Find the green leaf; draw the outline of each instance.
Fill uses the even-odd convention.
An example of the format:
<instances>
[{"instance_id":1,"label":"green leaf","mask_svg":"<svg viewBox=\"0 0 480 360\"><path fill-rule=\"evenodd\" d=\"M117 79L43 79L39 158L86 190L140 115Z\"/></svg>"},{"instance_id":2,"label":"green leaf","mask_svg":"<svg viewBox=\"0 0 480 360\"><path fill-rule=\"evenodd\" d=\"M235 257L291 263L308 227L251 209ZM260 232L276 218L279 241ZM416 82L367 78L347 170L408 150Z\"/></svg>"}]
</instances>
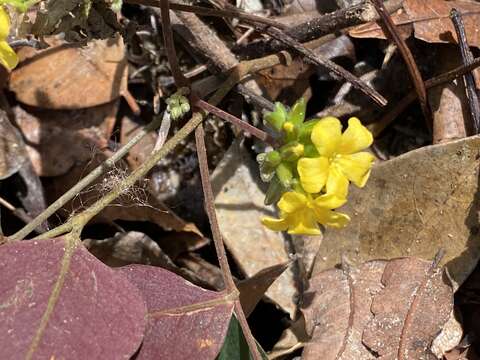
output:
<instances>
[{"instance_id":1,"label":"green leaf","mask_svg":"<svg viewBox=\"0 0 480 360\"><path fill-rule=\"evenodd\" d=\"M248 345L242 331L239 323L235 316L232 316L230 322L228 331L222 348L216 360L248 360L252 359L249 350ZM257 347L261 355L264 360L269 360L266 354L259 344L257 342Z\"/></svg>"}]
</instances>

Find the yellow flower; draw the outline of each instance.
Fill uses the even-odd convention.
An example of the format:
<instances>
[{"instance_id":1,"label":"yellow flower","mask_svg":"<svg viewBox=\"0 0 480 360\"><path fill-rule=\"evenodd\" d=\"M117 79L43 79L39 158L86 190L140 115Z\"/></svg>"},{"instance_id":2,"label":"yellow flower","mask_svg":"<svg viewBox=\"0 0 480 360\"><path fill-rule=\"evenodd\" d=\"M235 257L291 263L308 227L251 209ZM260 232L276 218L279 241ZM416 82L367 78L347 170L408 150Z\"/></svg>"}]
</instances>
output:
<instances>
[{"instance_id":1,"label":"yellow flower","mask_svg":"<svg viewBox=\"0 0 480 360\"><path fill-rule=\"evenodd\" d=\"M18 62L18 57L14 50L10 46L6 40L9 34L10 28L10 20L9 16L4 7L0 7L0 64L9 70L11 70L17 66Z\"/></svg>"},{"instance_id":2,"label":"yellow flower","mask_svg":"<svg viewBox=\"0 0 480 360\"><path fill-rule=\"evenodd\" d=\"M274 231L283 231L287 230L291 234L300 234L315 235L320 234L318 223L329 226L339 228L345 226L350 219L347 215L330 210L341 206L347 201L334 195L321 195L314 198L309 194L303 194L294 191L290 191L283 194L278 204L281 214L280 219L266 217L262 219L262 224Z\"/></svg>"},{"instance_id":3,"label":"yellow flower","mask_svg":"<svg viewBox=\"0 0 480 360\"><path fill-rule=\"evenodd\" d=\"M297 168L302 186L307 193L318 193L326 186L326 194L336 194L339 198L346 198L348 191L349 180L359 187L363 187L367 182L374 159L374 156L367 152L358 152L369 147L373 141L372 135L367 128L363 126L357 118L350 118L348 127L343 134L340 121L333 117L326 117L319 121L312 130L311 139L320 156L313 158L302 158L298 161Z\"/></svg>"}]
</instances>

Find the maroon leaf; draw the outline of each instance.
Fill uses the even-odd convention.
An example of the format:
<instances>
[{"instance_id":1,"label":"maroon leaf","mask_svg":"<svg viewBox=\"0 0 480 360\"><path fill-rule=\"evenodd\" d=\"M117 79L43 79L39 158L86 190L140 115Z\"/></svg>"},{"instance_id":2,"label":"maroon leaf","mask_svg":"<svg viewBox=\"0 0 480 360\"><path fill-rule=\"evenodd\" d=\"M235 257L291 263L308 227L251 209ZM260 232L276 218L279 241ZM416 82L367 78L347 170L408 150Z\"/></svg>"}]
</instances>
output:
<instances>
[{"instance_id":1,"label":"maroon leaf","mask_svg":"<svg viewBox=\"0 0 480 360\"><path fill-rule=\"evenodd\" d=\"M145 359L214 359L218 353L224 341L233 309L233 300L223 293L205 290L190 283L179 276L160 268L141 265L131 265L117 269L129 279L132 283L136 284L146 300L148 312L147 329L143 343L136 360Z\"/></svg>"},{"instance_id":2,"label":"maroon leaf","mask_svg":"<svg viewBox=\"0 0 480 360\"><path fill-rule=\"evenodd\" d=\"M109 268L96 259L77 241L65 237L41 241L26 241L0 246L0 335L0 359L17 359L21 358L48 359L127 359L134 354L141 343L145 327L145 304L137 289L125 277Z\"/></svg>"}]
</instances>

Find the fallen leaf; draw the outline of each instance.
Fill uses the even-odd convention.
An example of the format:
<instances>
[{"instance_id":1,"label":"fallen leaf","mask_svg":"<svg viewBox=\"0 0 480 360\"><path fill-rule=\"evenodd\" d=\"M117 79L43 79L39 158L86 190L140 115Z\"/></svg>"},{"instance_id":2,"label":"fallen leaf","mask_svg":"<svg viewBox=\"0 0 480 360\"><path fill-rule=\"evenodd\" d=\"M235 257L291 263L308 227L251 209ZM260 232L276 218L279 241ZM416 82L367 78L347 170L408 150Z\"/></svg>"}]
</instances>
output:
<instances>
[{"instance_id":1,"label":"fallen leaf","mask_svg":"<svg viewBox=\"0 0 480 360\"><path fill-rule=\"evenodd\" d=\"M76 45L64 43L47 49L38 51L30 49L18 52L21 58L26 58L12 73L10 81L10 89L15 92L18 100L29 105L52 109L75 109L89 107L107 103L117 98L127 89L127 62L125 54L125 48L121 35L111 39L103 40L93 40L83 47Z\"/></svg>"},{"instance_id":2,"label":"fallen leaf","mask_svg":"<svg viewBox=\"0 0 480 360\"><path fill-rule=\"evenodd\" d=\"M388 259L411 255L426 259L433 258L439 248L443 248L446 252L441 264L445 264L454 282L461 284L475 267L480 256L480 244L478 240L479 223L478 214L480 198L478 190L480 146L480 137L476 136L448 143L424 147L410 152L391 160L375 165L366 187L359 189L354 186L350 188L349 201L340 211L351 215L351 222L343 229L326 230L314 267L314 274L330 268L341 262L342 254L355 264L361 263L372 259Z\"/></svg>"},{"instance_id":3,"label":"fallen leaf","mask_svg":"<svg viewBox=\"0 0 480 360\"><path fill-rule=\"evenodd\" d=\"M20 133L11 123L6 113L2 110L0 110L0 147L3 151L0 151L0 180L9 177L18 171L28 160L28 156L25 144Z\"/></svg>"},{"instance_id":4,"label":"fallen leaf","mask_svg":"<svg viewBox=\"0 0 480 360\"><path fill-rule=\"evenodd\" d=\"M456 8L462 15L466 32L468 44L472 46L480 47L480 6L477 2L461 1L429 0L427 1L421 0L404 0L403 5L404 9L398 10L391 18L404 38L409 37L412 32L412 26L416 38L427 42L436 43L457 43L457 39L455 30L449 16L451 9ZM363 24L356 27L349 31L349 35L359 38L386 38L379 24L371 21L371 23Z\"/></svg>"},{"instance_id":5,"label":"fallen leaf","mask_svg":"<svg viewBox=\"0 0 480 360\"><path fill-rule=\"evenodd\" d=\"M132 265L116 269L118 272L126 276L142 293L145 298L148 312L147 321L147 328L144 340L136 359L214 359L220 350L227 332L229 322L233 312L233 301L223 293L206 290L193 285L177 275L163 269L144 265Z\"/></svg>"},{"instance_id":6,"label":"fallen leaf","mask_svg":"<svg viewBox=\"0 0 480 360\"><path fill-rule=\"evenodd\" d=\"M133 170L139 167L150 155L154 149L157 137L157 132L152 131L145 136L139 143L132 147L126 159L131 169ZM123 116L121 123L120 142L123 146L140 131L141 131L142 127L140 124L134 121L128 116Z\"/></svg>"},{"instance_id":7,"label":"fallen leaf","mask_svg":"<svg viewBox=\"0 0 480 360\"><path fill-rule=\"evenodd\" d=\"M171 270L175 266L168 256L164 253L157 243L153 241L150 237L143 233L135 231L131 231L124 233L117 233L113 237L100 240L92 239L87 239L83 240L84 246L98 259L108 266L115 267L123 266L135 263L140 264L158 266Z\"/></svg>"},{"instance_id":8,"label":"fallen leaf","mask_svg":"<svg viewBox=\"0 0 480 360\"><path fill-rule=\"evenodd\" d=\"M461 341L463 336L463 328L462 324L458 321L455 315L455 311L451 311L449 318L443 327L441 331L432 343L431 350L435 356L439 359L443 357L448 353L457 347Z\"/></svg>"},{"instance_id":9,"label":"fallen leaf","mask_svg":"<svg viewBox=\"0 0 480 360\"><path fill-rule=\"evenodd\" d=\"M273 208L264 205L264 194L259 185L258 166L242 146L236 141L227 151L224 157L212 175L212 184L213 190L216 195L215 202L219 224L225 244L242 271L248 278L263 269L271 266L288 262L289 258L283 237L280 233L270 231L261 224L260 220L264 215L273 215ZM278 278L266 292L266 296L288 313L293 318L296 311L295 295L296 291L294 275L292 269L288 269Z\"/></svg>"},{"instance_id":10,"label":"fallen leaf","mask_svg":"<svg viewBox=\"0 0 480 360\"><path fill-rule=\"evenodd\" d=\"M176 258L176 263L184 269L188 269L190 271L194 273L209 287L216 290L221 290L225 288L223 277L220 267L214 265L207 261L197 254L193 252L188 252L183 254Z\"/></svg>"},{"instance_id":11,"label":"fallen leaf","mask_svg":"<svg viewBox=\"0 0 480 360\"><path fill-rule=\"evenodd\" d=\"M381 279L386 263L385 261L372 261L361 265L357 268L350 268L346 270L334 269L327 270L318 274L311 279L310 286L304 296L304 307L302 311L305 318L307 333L313 337L306 345L302 358L307 360L312 359L342 359L346 360L351 359L361 360L376 359L373 355L362 343L362 334L366 325L373 317L370 308L373 298L382 288Z\"/></svg>"},{"instance_id":12,"label":"fallen leaf","mask_svg":"<svg viewBox=\"0 0 480 360\"><path fill-rule=\"evenodd\" d=\"M240 294L240 300L244 314L248 317L262 298L267 290L276 279L283 274L290 264L290 262L286 263L280 264L263 269L253 276L236 284Z\"/></svg>"},{"instance_id":13,"label":"fallen leaf","mask_svg":"<svg viewBox=\"0 0 480 360\"><path fill-rule=\"evenodd\" d=\"M443 280L444 270L433 266L431 262L411 257L392 260L386 265L382 278L382 282L385 287L373 300L371 310L374 316L363 332L363 342L382 359L437 359L430 350L431 343L447 321L453 307L453 294L452 287Z\"/></svg>"},{"instance_id":14,"label":"fallen leaf","mask_svg":"<svg viewBox=\"0 0 480 360\"><path fill-rule=\"evenodd\" d=\"M17 106L13 108L16 121L24 136L27 141L27 150L37 174L41 176L57 176L66 173L77 163L90 161L95 153L107 147L112 119L114 120L118 107L118 102L112 102L107 104L85 109L73 110L40 110L32 108L24 108Z\"/></svg>"},{"instance_id":15,"label":"fallen leaf","mask_svg":"<svg viewBox=\"0 0 480 360\"><path fill-rule=\"evenodd\" d=\"M135 352L142 341L145 325L146 308L140 293L125 277L109 268L97 260L80 245L64 238L58 238L42 241L24 241L0 246L0 332L2 336L0 340L0 358L5 359L32 358L45 359L57 358L82 359L108 358L115 359L129 359Z\"/></svg>"}]
</instances>

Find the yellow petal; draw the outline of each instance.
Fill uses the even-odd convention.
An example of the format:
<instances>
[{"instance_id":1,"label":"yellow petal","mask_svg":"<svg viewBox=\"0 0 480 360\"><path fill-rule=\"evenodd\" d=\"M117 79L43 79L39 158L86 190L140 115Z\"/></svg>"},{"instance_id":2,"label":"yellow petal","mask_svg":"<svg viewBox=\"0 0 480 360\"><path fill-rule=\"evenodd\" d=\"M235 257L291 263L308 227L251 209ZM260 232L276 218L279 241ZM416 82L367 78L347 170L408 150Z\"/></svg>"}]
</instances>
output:
<instances>
[{"instance_id":1,"label":"yellow petal","mask_svg":"<svg viewBox=\"0 0 480 360\"><path fill-rule=\"evenodd\" d=\"M6 41L0 41L0 62L3 66L9 70L11 70L17 66L19 60L17 55L15 52L9 45Z\"/></svg>"},{"instance_id":2,"label":"yellow petal","mask_svg":"<svg viewBox=\"0 0 480 360\"><path fill-rule=\"evenodd\" d=\"M370 174L370 170L374 161L375 157L371 154L366 152L361 152L355 154L338 156L335 161L335 163L341 172L352 182L359 187L363 187L366 183Z\"/></svg>"},{"instance_id":3,"label":"yellow petal","mask_svg":"<svg viewBox=\"0 0 480 360\"><path fill-rule=\"evenodd\" d=\"M316 219L315 213L309 209L305 209L305 210L297 212L289 216L288 223L289 221L289 226L288 233L302 235L300 234L311 235L319 235L321 232L318 226Z\"/></svg>"},{"instance_id":4,"label":"yellow petal","mask_svg":"<svg viewBox=\"0 0 480 360\"><path fill-rule=\"evenodd\" d=\"M347 200L345 198L341 198L336 195L327 193L327 194L322 195L317 197L314 201L314 207L317 207L327 209L334 209L339 207L345 204Z\"/></svg>"},{"instance_id":5,"label":"yellow petal","mask_svg":"<svg viewBox=\"0 0 480 360\"><path fill-rule=\"evenodd\" d=\"M315 207L315 212L316 220L321 224L335 228L339 228L343 227L348 224L350 220L349 216L345 214L330 210L321 208Z\"/></svg>"},{"instance_id":6,"label":"yellow petal","mask_svg":"<svg viewBox=\"0 0 480 360\"><path fill-rule=\"evenodd\" d=\"M338 153L343 154L351 154L365 149L369 147L373 142L373 137L370 131L365 127L361 123L358 118L353 117L348 120L349 126L342 135L340 144L338 148Z\"/></svg>"},{"instance_id":7,"label":"yellow petal","mask_svg":"<svg viewBox=\"0 0 480 360\"><path fill-rule=\"evenodd\" d=\"M288 223L284 220L286 219L278 219L270 217L264 217L261 219L261 223L265 226L271 230L276 231L283 231L287 230L288 226Z\"/></svg>"},{"instance_id":8,"label":"yellow petal","mask_svg":"<svg viewBox=\"0 0 480 360\"><path fill-rule=\"evenodd\" d=\"M335 161L330 167L329 173L326 184L326 193L329 194L335 195L340 198L346 198L348 193L348 189L349 183L348 178L340 171L338 166Z\"/></svg>"},{"instance_id":9,"label":"yellow petal","mask_svg":"<svg viewBox=\"0 0 480 360\"><path fill-rule=\"evenodd\" d=\"M282 212L286 214L289 214L300 211L306 207L307 200L306 196L297 192L291 191L283 194L277 205Z\"/></svg>"},{"instance_id":10,"label":"yellow petal","mask_svg":"<svg viewBox=\"0 0 480 360\"><path fill-rule=\"evenodd\" d=\"M8 14L4 7L0 7L0 40L4 40L8 37L10 29L10 19Z\"/></svg>"},{"instance_id":11,"label":"yellow petal","mask_svg":"<svg viewBox=\"0 0 480 360\"><path fill-rule=\"evenodd\" d=\"M326 182L329 170L329 160L325 157L320 157L316 158L302 158L298 161L297 168L300 177L300 181L303 188L306 192L311 193L317 193L321 191L324 186Z\"/></svg>"},{"instance_id":12,"label":"yellow petal","mask_svg":"<svg viewBox=\"0 0 480 360\"><path fill-rule=\"evenodd\" d=\"M320 155L327 157L327 158L331 156L336 153L342 137L341 132L342 126L340 122L337 118L331 117L325 117L320 120L314 127L312 131L311 139L316 148Z\"/></svg>"}]
</instances>

